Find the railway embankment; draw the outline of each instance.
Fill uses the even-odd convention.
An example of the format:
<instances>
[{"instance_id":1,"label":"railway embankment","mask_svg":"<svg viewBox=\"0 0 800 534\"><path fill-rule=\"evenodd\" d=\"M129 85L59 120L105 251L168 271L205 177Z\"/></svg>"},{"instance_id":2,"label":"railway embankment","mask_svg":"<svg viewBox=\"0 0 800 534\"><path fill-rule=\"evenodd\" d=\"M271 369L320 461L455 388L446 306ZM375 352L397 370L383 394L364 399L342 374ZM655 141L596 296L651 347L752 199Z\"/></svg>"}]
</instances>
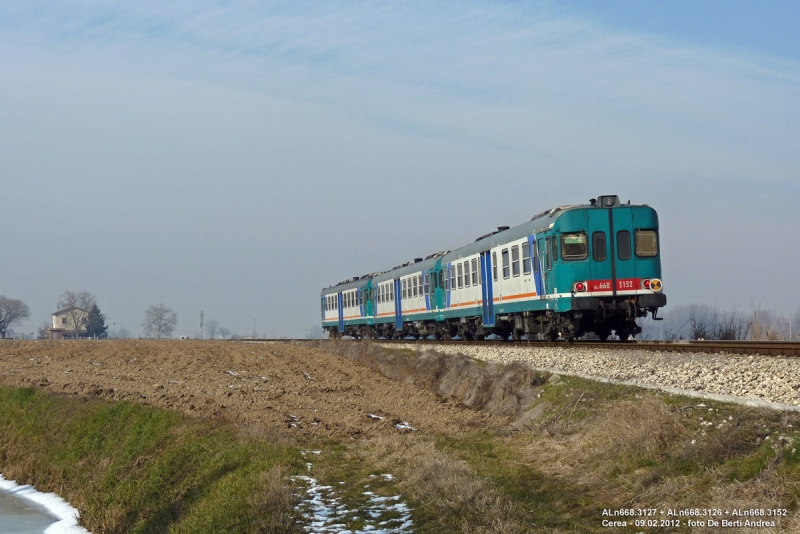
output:
<instances>
[{"instance_id":1,"label":"railway embankment","mask_svg":"<svg viewBox=\"0 0 800 534\"><path fill-rule=\"evenodd\" d=\"M615 380L629 384L705 393L800 408L800 358L775 356L700 353L694 352L664 352L629 349L622 350L572 347L503 346L455 344L428 344L425 348L443 354L459 354L485 361L504 364L523 363L533 368L558 373ZM398 349L414 349L415 344L390 345Z\"/></svg>"}]
</instances>

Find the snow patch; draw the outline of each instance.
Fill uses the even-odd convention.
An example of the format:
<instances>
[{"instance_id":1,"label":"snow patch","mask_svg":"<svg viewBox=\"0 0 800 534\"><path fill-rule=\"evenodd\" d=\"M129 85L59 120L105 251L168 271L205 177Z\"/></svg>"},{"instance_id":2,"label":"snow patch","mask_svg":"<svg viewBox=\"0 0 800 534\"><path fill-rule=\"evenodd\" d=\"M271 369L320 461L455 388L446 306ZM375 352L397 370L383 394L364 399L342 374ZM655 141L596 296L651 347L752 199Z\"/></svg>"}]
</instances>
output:
<instances>
[{"instance_id":1,"label":"snow patch","mask_svg":"<svg viewBox=\"0 0 800 534\"><path fill-rule=\"evenodd\" d=\"M31 485L18 485L15 481L7 480L0 474L0 490L15 496L43 506L49 513L59 519L45 530L45 534L91 534L88 530L78 525L77 520L80 516L79 511L68 504L64 499L53 493L40 493Z\"/></svg>"}]
</instances>

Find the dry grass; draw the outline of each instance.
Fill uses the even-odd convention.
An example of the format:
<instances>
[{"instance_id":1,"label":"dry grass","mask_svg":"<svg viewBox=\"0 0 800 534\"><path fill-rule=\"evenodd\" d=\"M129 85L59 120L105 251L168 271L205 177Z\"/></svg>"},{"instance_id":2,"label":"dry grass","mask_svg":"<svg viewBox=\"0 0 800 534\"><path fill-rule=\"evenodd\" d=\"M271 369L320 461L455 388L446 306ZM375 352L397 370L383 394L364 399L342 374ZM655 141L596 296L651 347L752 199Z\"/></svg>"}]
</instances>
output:
<instances>
[{"instance_id":1,"label":"dry grass","mask_svg":"<svg viewBox=\"0 0 800 534\"><path fill-rule=\"evenodd\" d=\"M336 340L320 343L319 349L345 356L379 372L390 379L412 383L447 398L451 398L471 409L493 415L515 418L529 407L538 389L549 377L548 373L534 371L528 366L517 363L505 365L481 362L460 354L453 355L436 353L432 351L414 352L406 350L383 349L367 341L355 343Z\"/></svg>"},{"instance_id":2,"label":"dry grass","mask_svg":"<svg viewBox=\"0 0 800 534\"><path fill-rule=\"evenodd\" d=\"M507 533L517 533L526 531L525 523L520 519L524 515L518 503L497 489L491 480L480 476L464 461L440 449L430 440L412 435L398 435L376 439L354 451L359 460L373 466L380 471L396 473L400 490L414 503L415 515L420 515L429 530L434 532Z\"/></svg>"}]
</instances>

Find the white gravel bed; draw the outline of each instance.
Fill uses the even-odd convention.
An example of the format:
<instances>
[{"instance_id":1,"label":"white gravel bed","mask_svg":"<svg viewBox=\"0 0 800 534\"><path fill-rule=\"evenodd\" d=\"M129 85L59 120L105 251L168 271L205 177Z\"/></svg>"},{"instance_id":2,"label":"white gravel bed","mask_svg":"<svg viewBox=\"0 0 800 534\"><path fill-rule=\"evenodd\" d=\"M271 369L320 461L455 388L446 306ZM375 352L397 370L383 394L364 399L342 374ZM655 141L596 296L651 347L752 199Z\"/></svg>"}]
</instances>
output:
<instances>
[{"instance_id":1,"label":"white gravel bed","mask_svg":"<svg viewBox=\"0 0 800 534\"><path fill-rule=\"evenodd\" d=\"M434 351L452 354L459 353L489 362L509 363L519 361L538 369L613 380L645 386L694 391L800 407L800 358L683 352L662 352L658 351L547 347L468 346L456 344L434 344L418 345L409 343L384 345L387 347Z\"/></svg>"}]
</instances>

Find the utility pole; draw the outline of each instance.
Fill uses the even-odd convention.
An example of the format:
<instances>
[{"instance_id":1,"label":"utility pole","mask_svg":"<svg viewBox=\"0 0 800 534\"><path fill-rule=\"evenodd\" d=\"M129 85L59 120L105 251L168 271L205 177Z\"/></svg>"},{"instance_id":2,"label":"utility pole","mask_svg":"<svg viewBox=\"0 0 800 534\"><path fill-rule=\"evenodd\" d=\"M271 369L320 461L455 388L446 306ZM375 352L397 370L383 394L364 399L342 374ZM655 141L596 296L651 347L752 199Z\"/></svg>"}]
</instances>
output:
<instances>
[{"instance_id":1,"label":"utility pole","mask_svg":"<svg viewBox=\"0 0 800 534\"><path fill-rule=\"evenodd\" d=\"M203 317L203 310L201 310L200 317L200 338L202 341L203 337L204 322Z\"/></svg>"}]
</instances>

